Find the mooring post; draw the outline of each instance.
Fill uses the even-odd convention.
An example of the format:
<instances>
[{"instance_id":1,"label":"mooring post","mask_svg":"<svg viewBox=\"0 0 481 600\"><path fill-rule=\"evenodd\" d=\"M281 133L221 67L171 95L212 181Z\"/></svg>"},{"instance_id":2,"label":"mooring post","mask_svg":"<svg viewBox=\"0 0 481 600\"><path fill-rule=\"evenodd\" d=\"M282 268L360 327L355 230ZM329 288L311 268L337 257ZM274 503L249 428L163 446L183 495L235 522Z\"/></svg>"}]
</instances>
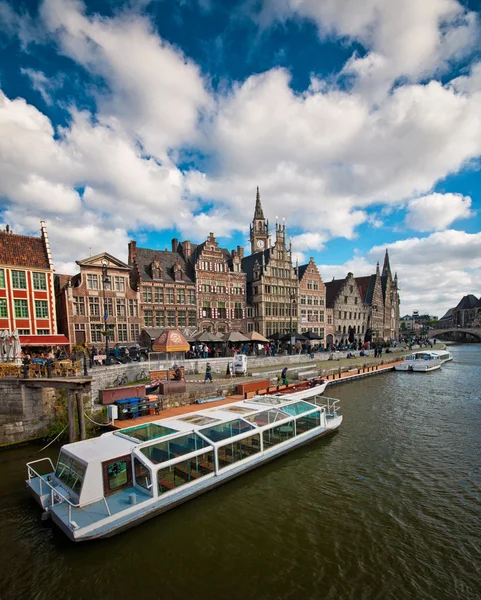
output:
<instances>
[{"instance_id":1,"label":"mooring post","mask_svg":"<svg viewBox=\"0 0 481 600\"><path fill-rule=\"evenodd\" d=\"M78 417L80 436L80 440L86 440L86 431L83 401L82 391L76 391L76 398Z\"/></svg>"},{"instance_id":2,"label":"mooring post","mask_svg":"<svg viewBox=\"0 0 481 600\"><path fill-rule=\"evenodd\" d=\"M75 401L74 394L73 390L67 389L68 414L69 434L69 443L75 442L77 437L76 433L75 410Z\"/></svg>"}]
</instances>

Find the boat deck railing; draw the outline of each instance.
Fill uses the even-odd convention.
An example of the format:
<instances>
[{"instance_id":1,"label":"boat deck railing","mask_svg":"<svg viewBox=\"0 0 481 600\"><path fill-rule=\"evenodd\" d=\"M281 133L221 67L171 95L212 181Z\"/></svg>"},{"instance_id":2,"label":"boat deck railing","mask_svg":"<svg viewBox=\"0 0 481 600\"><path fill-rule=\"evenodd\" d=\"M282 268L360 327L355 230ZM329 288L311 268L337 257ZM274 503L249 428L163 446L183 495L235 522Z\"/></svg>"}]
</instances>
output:
<instances>
[{"instance_id":1,"label":"boat deck railing","mask_svg":"<svg viewBox=\"0 0 481 600\"><path fill-rule=\"evenodd\" d=\"M332 397L321 395L319 395L309 399L308 402L315 404L319 408L324 409L327 417L335 417L340 409L339 404L340 400Z\"/></svg>"},{"instance_id":2,"label":"boat deck railing","mask_svg":"<svg viewBox=\"0 0 481 600\"><path fill-rule=\"evenodd\" d=\"M27 463L28 477L28 481L30 482L32 478L38 478L39 484L39 490L40 500L44 493L43 486L44 484L50 492L50 506L64 502L68 503L68 525L74 529L78 528L77 524L72 519L72 508L82 510L80 503L73 503L68 497L63 494L47 479L36 471L31 465L45 461L49 462L52 469L51 473L55 472L55 468L49 456L44 458ZM105 495L90 501L89 504L100 501L104 502L108 516L112 516Z\"/></svg>"}]
</instances>

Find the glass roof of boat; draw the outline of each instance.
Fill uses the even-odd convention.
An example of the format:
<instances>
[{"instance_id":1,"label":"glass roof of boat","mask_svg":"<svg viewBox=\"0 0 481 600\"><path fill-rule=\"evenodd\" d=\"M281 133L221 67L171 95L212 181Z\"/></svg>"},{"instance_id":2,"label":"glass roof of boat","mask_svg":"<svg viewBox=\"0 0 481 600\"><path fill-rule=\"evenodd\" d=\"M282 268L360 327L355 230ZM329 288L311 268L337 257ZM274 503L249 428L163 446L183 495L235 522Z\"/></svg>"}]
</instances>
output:
<instances>
[{"instance_id":1,"label":"glass roof of boat","mask_svg":"<svg viewBox=\"0 0 481 600\"><path fill-rule=\"evenodd\" d=\"M245 419L261 427L288 418L290 415L283 410L276 408L272 408L267 410L250 415Z\"/></svg>"},{"instance_id":2,"label":"glass roof of boat","mask_svg":"<svg viewBox=\"0 0 481 600\"><path fill-rule=\"evenodd\" d=\"M224 407L218 407L224 412L230 412L242 415L250 413L257 409L251 407L247 407L243 406L233 405L234 406Z\"/></svg>"},{"instance_id":3,"label":"glass roof of boat","mask_svg":"<svg viewBox=\"0 0 481 600\"><path fill-rule=\"evenodd\" d=\"M221 441L231 437L233 437L251 430L257 429L254 426L241 419L237 419L232 421L227 422L214 426L202 429L200 431L204 436L215 442Z\"/></svg>"},{"instance_id":4,"label":"glass roof of boat","mask_svg":"<svg viewBox=\"0 0 481 600\"><path fill-rule=\"evenodd\" d=\"M251 403L271 405L277 405L284 404L290 401L289 397L285 396L260 396L262 397L248 399L248 402Z\"/></svg>"},{"instance_id":5,"label":"glass roof of boat","mask_svg":"<svg viewBox=\"0 0 481 600\"><path fill-rule=\"evenodd\" d=\"M300 401L295 403L283 406L281 410L293 416L299 415L312 410L317 407L304 401Z\"/></svg>"},{"instance_id":6,"label":"glass roof of boat","mask_svg":"<svg viewBox=\"0 0 481 600\"><path fill-rule=\"evenodd\" d=\"M194 433L184 435L180 435L171 439L157 442L147 446L142 447L140 450L152 463L156 464L167 461L192 452L206 448L212 448L204 439Z\"/></svg>"},{"instance_id":7,"label":"glass roof of boat","mask_svg":"<svg viewBox=\"0 0 481 600\"><path fill-rule=\"evenodd\" d=\"M123 434L128 436L133 439L143 442L166 436L177 432L177 430L164 426L152 423L122 429L114 433L122 435Z\"/></svg>"},{"instance_id":8,"label":"glass roof of boat","mask_svg":"<svg viewBox=\"0 0 481 600\"><path fill-rule=\"evenodd\" d=\"M192 415L177 419L177 420L195 425L205 425L213 423L219 422L219 419L211 417L201 414Z\"/></svg>"}]
</instances>

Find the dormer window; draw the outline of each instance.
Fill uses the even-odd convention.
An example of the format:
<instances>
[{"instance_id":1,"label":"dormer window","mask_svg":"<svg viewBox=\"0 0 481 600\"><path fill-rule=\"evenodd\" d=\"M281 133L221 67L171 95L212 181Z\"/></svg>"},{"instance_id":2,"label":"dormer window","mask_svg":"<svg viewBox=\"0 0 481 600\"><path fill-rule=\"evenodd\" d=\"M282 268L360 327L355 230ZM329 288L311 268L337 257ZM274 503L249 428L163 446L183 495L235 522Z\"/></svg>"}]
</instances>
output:
<instances>
[{"instance_id":1,"label":"dormer window","mask_svg":"<svg viewBox=\"0 0 481 600\"><path fill-rule=\"evenodd\" d=\"M183 270L180 264L176 263L173 268L174 272L174 281L182 281L183 279L183 274L184 276Z\"/></svg>"},{"instance_id":2,"label":"dormer window","mask_svg":"<svg viewBox=\"0 0 481 600\"><path fill-rule=\"evenodd\" d=\"M152 262L151 265L151 273L152 279L157 280L163 279L162 278L162 269L160 263L156 257Z\"/></svg>"}]
</instances>

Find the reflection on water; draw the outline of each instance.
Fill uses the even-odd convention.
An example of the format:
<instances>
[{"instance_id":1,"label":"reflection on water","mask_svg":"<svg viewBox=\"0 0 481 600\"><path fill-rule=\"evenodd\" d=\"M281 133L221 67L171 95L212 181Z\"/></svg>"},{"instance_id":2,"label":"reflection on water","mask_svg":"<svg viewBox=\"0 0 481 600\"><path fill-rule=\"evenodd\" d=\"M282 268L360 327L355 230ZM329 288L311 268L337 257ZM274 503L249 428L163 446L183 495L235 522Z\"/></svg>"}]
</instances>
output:
<instances>
[{"instance_id":1,"label":"reflection on water","mask_svg":"<svg viewBox=\"0 0 481 600\"><path fill-rule=\"evenodd\" d=\"M481 598L481 391L481 345L451 347L456 361L443 365L442 370L426 374L393 373L331 388L329 394L340 397L344 422L338 434L318 441L112 539L74 545L49 523L40 522L40 511L24 490L25 464L38 448L31 446L0 453L0 503L3 549L0 558L0 599L113 598L225 599L421 599Z\"/></svg>"}]
</instances>

